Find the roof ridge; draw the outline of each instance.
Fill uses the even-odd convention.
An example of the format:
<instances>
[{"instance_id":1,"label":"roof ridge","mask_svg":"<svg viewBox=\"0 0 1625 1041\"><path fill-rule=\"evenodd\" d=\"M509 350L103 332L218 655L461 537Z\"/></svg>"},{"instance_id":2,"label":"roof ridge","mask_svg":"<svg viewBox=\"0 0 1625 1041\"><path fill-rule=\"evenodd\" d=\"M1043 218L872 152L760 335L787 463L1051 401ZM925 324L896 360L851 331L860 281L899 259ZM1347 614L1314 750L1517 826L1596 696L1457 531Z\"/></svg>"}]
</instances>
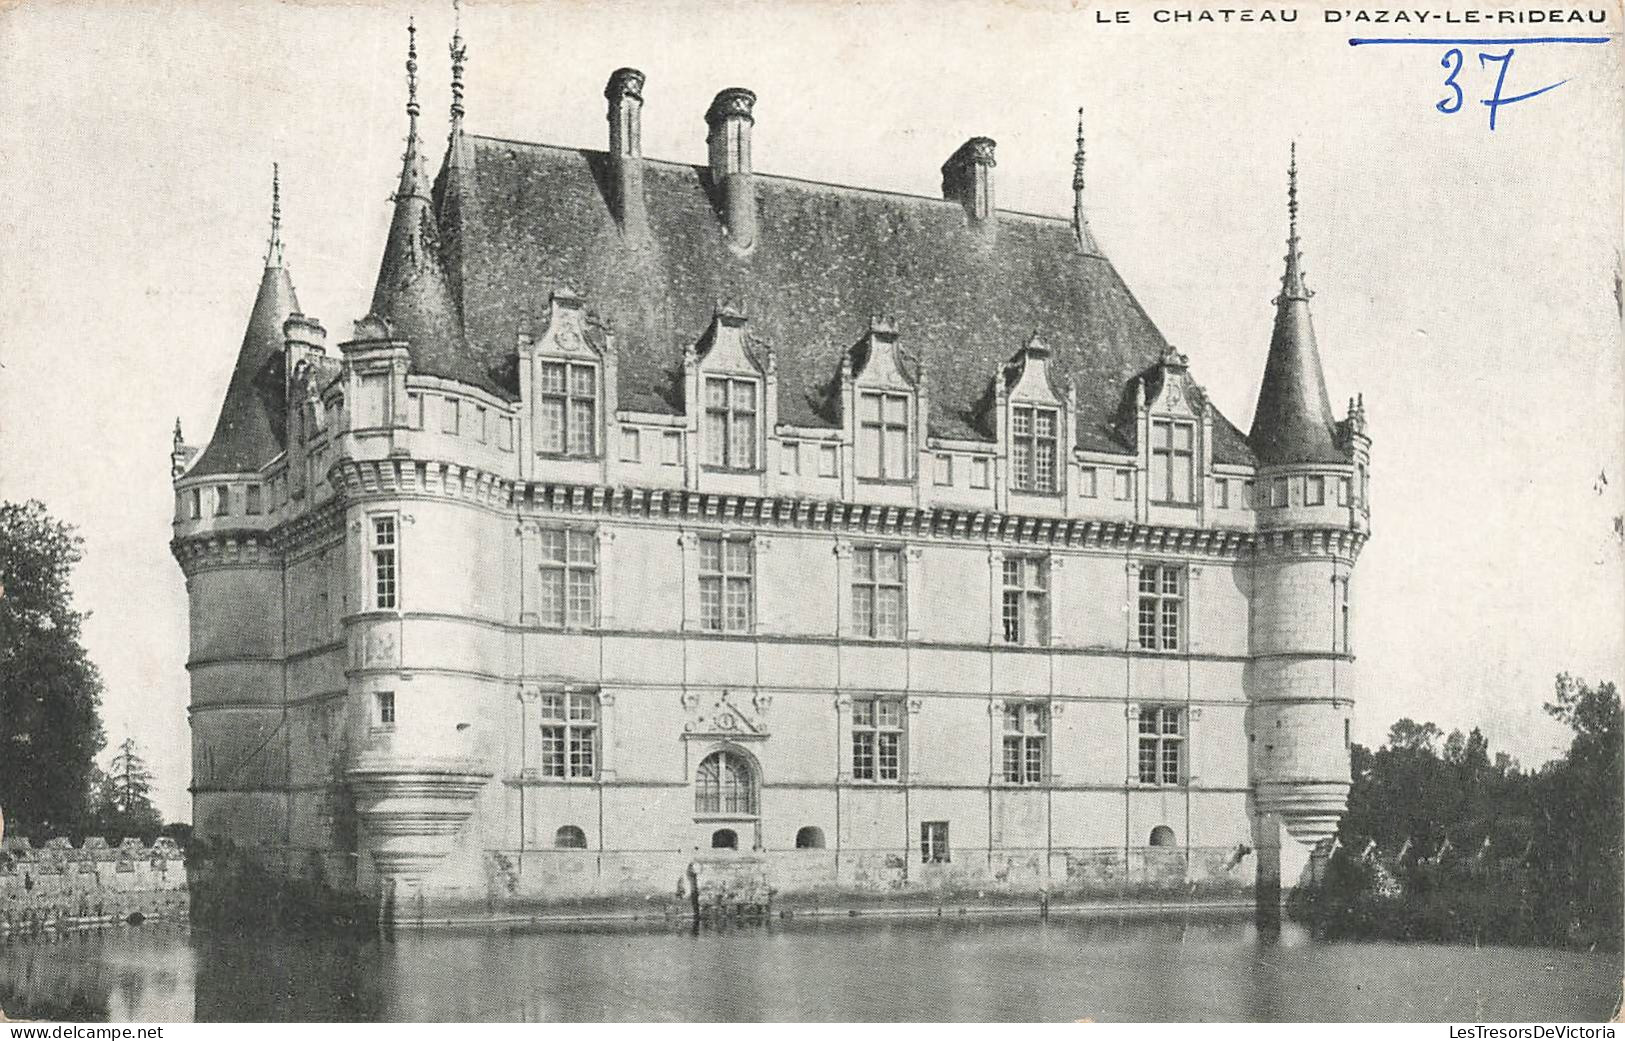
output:
<instances>
[{"instance_id":1,"label":"roof ridge","mask_svg":"<svg viewBox=\"0 0 1625 1041\"><path fill-rule=\"evenodd\" d=\"M959 202L937 196L891 189L849 184L790 174L765 173L756 169L751 176L767 181L792 183L868 195L885 196L941 205L952 209L963 208ZM520 145L528 148L590 156L609 157L609 152L597 149L468 133L467 138L504 145ZM995 207L994 211L997 215L1025 218L1070 228L1070 218L1024 210ZM703 172L709 169L706 165L645 156L640 158L644 164Z\"/></svg>"}]
</instances>

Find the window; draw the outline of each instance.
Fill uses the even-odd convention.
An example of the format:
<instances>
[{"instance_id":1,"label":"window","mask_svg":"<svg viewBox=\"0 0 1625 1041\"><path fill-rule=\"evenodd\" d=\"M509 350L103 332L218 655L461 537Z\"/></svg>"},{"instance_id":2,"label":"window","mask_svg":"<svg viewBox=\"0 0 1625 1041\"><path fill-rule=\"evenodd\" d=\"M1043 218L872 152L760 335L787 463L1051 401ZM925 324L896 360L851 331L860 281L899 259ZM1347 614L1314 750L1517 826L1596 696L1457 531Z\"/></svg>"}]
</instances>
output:
<instances>
[{"instance_id":1,"label":"window","mask_svg":"<svg viewBox=\"0 0 1625 1041\"><path fill-rule=\"evenodd\" d=\"M745 633L751 631L754 619L752 546L748 540L716 536L700 538L700 573L701 627L712 631Z\"/></svg>"},{"instance_id":2,"label":"window","mask_svg":"<svg viewBox=\"0 0 1625 1041\"><path fill-rule=\"evenodd\" d=\"M800 446L798 442L786 441L780 445L780 467L779 471L781 475L799 475L800 467L799 450Z\"/></svg>"},{"instance_id":3,"label":"window","mask_svg":"<svg viewBox=\"0 0 1625 1041\"><path fill-rule=\"evenodd\" d=\"M375 725L381 728L392 728L396 721L396 711L395 696L393 692L376 692L374 696L375 710Z\"/></svg>"},{"instance_id":4,"label":"window","mask_svg":"<svg viewBox=\"0 0 1625 1041\"><path fill-rule=\"evenodd\" d=\"M949 823L941 821L927 821L921 823L921 863L946 863L950 862L949 837Z\"/></svg>"},{"instance_id":5,"label":"window","mask_svg":"<svg viewBox=\"0 0 1625 1041\"><path fill-rule=\"evenodd\" d=\"M1338 583L1341 592L1340 605L1340 628L1343 653L1348 654L1351 650L1351 614L1349 577L1345 576Z\"/></svg>"},{"instance_id":6,"label":"window","mask_svg":"<svg viewBox=\"0 0 1625 1041\"><path fill-rule=\"evenodd\" d=\"M1358 501L1364 509L1369 510L1369 483L1367 467L1362 463L1357 466L1357 491Z\"/></svg>"},{"instance_id":7,"label":"window","mask_svg":"<svg viewBox=\"0 0 1625 1041\"><path fill-rule=\"evenodd\" d=\"M460 434L461 420L461 403L457 398L445 397L442 404L442 433L456 435Z\"/></svg>"},{"instance_id":8,"label":"window","mask_svg":"<svg viewBox=\"0 0 1625 1041\"><path fill-rule=\"evenodd\" d=\"M1080 484L1080 496L1088 498L1093 498L1098 496L1097 473L1096 467L1086 466L1081 468L1079 476Z\"/></svg>"},{"instance_id":9,"label":"window","mask_svg":"<svg viewBox=\"0 0 1625 1041\"><path fill-rule=\"evenodd\" d=\"M852 630L855 635L885 640L900 640L904 631L903 551L899 549L859 546L853 552L852 600L853 621Z\"/></svg>"},{"instance_id":10,"label":"window","mask_svg":"<svg viewBox=\"0 0 1625 1041\"><path fill-rule=\"evenodd\" d=\"M1139 780L1142 784L1161 785L1178 785L1183 775L1183 710L1177 707L1165 706L1141 706L1138 727L1139 736L1138 763Z\"/></svg>"},{"instance_id":11,"label":"window","mask_svg":"<svg viewBox=\"0 0 1625 1041\"><path fill-rule=\"evenodd\" d=\"M1276 508L1289 506L1289 483L1286 477L1273 478L1270 484L1270 498L1269 505Z\"/></svg>"},{"instance_id":12,"label":"window","mask_svg":"<svg viewBox=\"0 0 1625 1041\"><path fill-rule=\"evenodd\" d=\"M1142 649L1151 650L1178 651L1181 647L1185 575L1183 568L1166 565L1145 564L1140 567L1138 583L1139 598L1138 613L1139 644Z\"/></svg>"},{"instance_id":13,"label":"window","mask_svg":"<svg viewBox=\"0 0 1625 1041\"><path fill-rule=\"evenodd\" d=\"M424 396L421 392L411 391L407 394L408 403L407 408L407 424L409 428L421 430L425 427L425 419Z\"/></svg>"},{"instance_id":14,"label":"window","mask_svg":"<svg viewBox=\"0 0 1625 1041\"><path fill-rule=\"evenodd\" d=\"M1120 469L1114 472L1114 498L1119 501L1127 501L1133 499L1132 482L1132 470Z\"/></svg>"},{"instance_id":15,"label":"window","mask_svg":"<svg viewBox=\"0 0 1625 1041\"><path fill-rule=\"evenodd\" d=\"M838 448L834 445L820 445L819 450L819 476L831 478L836 477L838 472Z\"/></svg>"},{"instance_id":16,"label":"window","mask_svg":"<svg viewBox=\"0 0 1625 1041\"><path fill-rule=\"evenodd\" d=\"M541 367L541 385L539 399L541 427L539 450L544 453L580 457L596 456L597 404L597 370L593 365L559 362L545 362Z\"/></svg>"},{"instance_id":17,"label":"window","mask_svg":"<svg viewBox=\"0 0 1625 1041\"><path fill-rule=\"evenodd\" d=\"M1351 496L1351 481L1349 477L1338 477L1337 494L1337 503L1340 507L1349 505Z\"/></svg>"},{"instance_id":18,"label":"window","mask_svg":"<svg viewBox=\"0 0 1625 1041\"><path fill-rule=\"evenodd\" d=\"M1241 499L1243 508L1251 509L1254 505L1254 481L1245 479L1242 483L1242 490Z\"/></svg>"},{"instance_id":19,"label":"window","mask_svg":"<svg viewBox=\"0 0 1625 1041\"><path fill-rule=\"evenodd\" d=\"M1351 748L1351 720L1346 717L1344 721L1344 741L1345 751Z\"/></svg>"},{"instance_id":20,"label":"window","mask_svg":"<svg viewBox=\"0 0 1625 1041\"><path fill-rule=\"evenodd\" d=\"M1228 509L1230 505L1230 481L1226 478L1215 478L1215 507L1221 509Z\"/></svg>"},{"instance_id":21,"label":"window","mask_svg":"<svg viewBox=\"0 0 1625 1041\"><path fill-rule=\"evenodd\" d=\"M939 486L950 486L954 484L953 471L953 456L945 454L936 454L934 458L934 483Z\"/></svg>"},{"instance_id":22,"label":"window","mask_svg":"<svg viewBox=\"0 0 1625 1041\"><path fill-rule=\"evenodd\" d=\"M861 698L853 700L852 711L853 753L852 774L854 781L895 781L900 778L903 728L903 706L900 700L880 698Z\"/></svg>"},{"instance_id":23,"label":"window","mask_svg":"<svg viewBox=\"0 0 1625 1041\"><path fill-rule=\"evenodd\" d=\"M662 465L677 466L682 465L683 459L682 433L675 431L667 431L662 433Z\"/></svg>"},{"instance_id":24,"label":"window","mask_svg":"<svg viewBox=\"0 0 1625 1041\"><path fill-rule=\"evenodd\" d=\"M805 826L797 830L795 841L795 849L825 849L825 837L821 828L814 826Z\"/></svg>"},{"instance_id":25,"label":"window","mask_svg":"<svg viewBox=\"0 0 1625 1041\"><path fill-rule=\"evenodd\" d=\"M374 606L382 610L395 609L398 604L397 575L397 530L396 519L393 515L373 517L372 547Z\"/></svg>"},{"instance_id":26,"label":"window","mask_svg":"<svg viewBox=\"0 0 1625 1041\"><path fill-rule=\"evenodd\" d=\"M1037 784L1044 780L1050 714L1047 705L1037 702L1007 702L1004 707L1003 767L1005 782L1019 784Z\"/></svg>"},{"instance_id":27,"label":"window","mask_svg":"<svg viewBox=\"0 0 1625 1041\"><path fill-rule=\"evenodd\" d=\"M245 487L245 514L256 515L263 512L263 495L261 485L257 484L250 484Z\"/></svg>"},{"instance_id":28,"label":"window","mask_svg":"<svg viewBox=\"0 0 1625 1041\"><path fill-rule=\"evenodd\" d=\"M591 627L596 624L597 539L595 531L579 529L543 529L540 533L541 561L541 599L539 615L544 625L559 628Z\"/></svg>"},{"instance_id":29,"label":"window","mask_svg":"<svg viewBox=\"0 0 1625 1041\"><path fill-rule=\"evenodd\" d=\"M986 489L990 487L989 462L986 458L972 458L971 463L971 474L970 479L971 487L975 489Z\"/></svg>"},{"instance_id":30,"label":"window","mask_svg":"<svg viewBox=\"0 0 1625 1041\"><path fill-rule=\"evenodd\" d=\"M390 376L386 373L370 373L360 376L359 412L355 425L360 428L375 428L388 426L388 393Z\"/></svg>"},{"instance_id":31,"label":"window","mask_svg":"<svg viewBox=\"0 0 1625 1041\"><path fill-rule=\"evenodd\" d=\"M908 423L909 399L907 395L866 392L859 395L858 405L857 452L857 475L861 478L893 480L904 480L910 477Z\"/></svg>"},{"instance_id":32,"label":"window","mask_svg":"<svg viewBox=\"0 0 1625 1041\"><path fill-rule=\"evenodd\" d=\"M756 468L757 399L757 383L750 380L711 377L706 380L706 402L705 459L708 466L738 470L752 470Z\"/></svg>"},{"instance_id":33,"label":"window","mask_svg":"<svg viewBox=\"0 0 1625 1041\"><path fill-rule=\"evenodd\" d=\"M564 825L556 830L554 844L555 848L576 849L587 849L587 841L583 829L574 825Z\"/></svg>"},{"instance_id":34,"label":"window","mask_svg":"<svg viewBox=\"0 0 1625 1041\"><path fill-rule=\"evenodd\" d=\"M194 520L201 519L202 513L202 502L201 489L194 488L191 492L190 501L190 518Z\"/></svg>"},{"instance_id":35,"label":"window","mask_svg":"<svg viewBox=\"0 0 1625 1041\"><path fill-rule=\"evenodd\" d=\"M699 765L696 777L695 808L697 813L751 815L757 814L754 776L750 764L740 754L724 750L711 753Z\"/></svg>"},{"instance_id":36,"label":"window","mask_svg":"<svg viewBox=\"0 0 1625 1041\"><path fill-rule=\"evenodd\" d=\"M513 420L511 416L504 415L498 417L498 448L503 451L513 451Z\"/></svg>"},{"instance_id":37,"label":"window","mask_svg":"<svg viewBox=\"0 0 1625 1041\"><path fill-rule=\"evenodd\" d=\"M1149 837L1148 844L1153 847L1166 848L1177 846L1177 840L1173 829L1165 825L1157 825L1152 830Z\"/></svg>"},{"instance_id":38,"label":"window","mask_svg":"<svg viewBox=\"0 0 1625 1041\"><path fill-rule=\"evenodd\" d=\"M474 433L477 440L481 443L488 443L488 410L483 406L476 404L474 414Z\"/></svg>"},{"instance_id":39,"label":"window","mask_svg":"<svg viewBox=\"0 0 1625 1041\"><path fill-rule=\"evenodd\" d=\"M1305 498L1305 505L1312 506L1325 505L1325 477L1317 475L1306 477Z\"/></svg>"},{"instance_id":40,"label":"window","mask_svg":"<svg viewBox=\"0 0 1625 1041\"><path fill-rule=\"evenodd\" d=\"M1195 500L1193 455L1194 443L1194 428L1191 424L1164 420L1154 420L1152 425L1151 483L1150 494L1155 502L1189 503Z\"/></svg>"},{"instance_id":41,"label":"window","mask_svg":"<svg viewBox=\"0 0 1625 1041\"><path fill-rule=\"evenodd\" d=\"M1017 406L1012 409L1011 430L1012 487L1016 490L1050 493L1057 490L1057 444L1058 412L1053 409Z\"/></svg>"},{"instance_id":42,"label":"window","mask_svg":"<svg viewBox=\"0 0 1625 1041\"><path fill-rule=\"evenodd\" d=\"M620 461L636 463L641 461L641 442L640 431L634 428L622 429Z\"/></svg>"},{"instance_id":43,"label":"window","mask_svg":"<svg viewBox=\"0 0 1625 1041\"><path fill-rule=\"evenodd\" d=\"M222 485L217 487L216 492L216 501L215 516L224 516L228 515L230 502L230 491L229 486Z\"/></svg>"},{"instance_id":44,"label":"window","mask_svg":"<svg viewBox=\"0 0 1625 1041\"><path fill-rule=\"evenodd\" d=\"M1002 619L1004 639L1006 643L1044 645L1048 643L1049 615L1047 580L1048 564L1046 559L1039 557L1005 556L1002 567L1003 583Z\"/></svg>"},{"instance_id":45,"label":"window","mask_svg":"<svg viewBox=\"0 0 1625 1041\"><path fill-rule=\"evenodd\" d=\"M732 829L724 829L714 831L711 837L711 849L737 849L738 845L737 833Z\"/></svg>"},{"instance_id":46,"label":"window","mask_svg":"<svg viewBox=\"0 0 1625 1041\"><path fill-rule=\"evenodd\" d=\"M540 699L542 773L544 777L563 779L590 779L596 776L596 759L599 719L598 697L595 693L552 691L543 693Z\"/></svg>"}]
</instances>

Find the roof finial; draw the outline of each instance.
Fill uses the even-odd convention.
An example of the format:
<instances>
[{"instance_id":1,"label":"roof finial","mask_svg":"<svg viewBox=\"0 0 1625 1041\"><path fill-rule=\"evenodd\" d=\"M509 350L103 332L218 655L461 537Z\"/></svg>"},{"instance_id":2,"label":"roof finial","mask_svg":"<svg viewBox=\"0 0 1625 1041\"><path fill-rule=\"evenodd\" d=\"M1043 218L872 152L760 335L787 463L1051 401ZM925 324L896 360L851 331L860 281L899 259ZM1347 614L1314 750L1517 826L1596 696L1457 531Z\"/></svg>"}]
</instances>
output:
<instances>
[{"instance_id":1,"label":"roof finial","mask_svg":"<svg viewBox=\"0 0 1625 1041\"><path fill-rule=\"evenodd\" d=\"M451 81L451 111L452 132L456 133L461 128L461 122L465 112L463 100L463 81L462 77L467 49L460 34L460 20L461 4L460 0L453 0L454 18L454 30L450 46L452 76Z\"/></svg>"},{"instance_id":2,"label":"roof finial","mask_svg":"<svg viewBox=\"0 0 1625 1041\"><path fill-rule=\"evenodd\" d=\"M1084 196L1085 182L1085 149L1083 115L1083 108L1079 106L1072 185L1074 193L1073 225L1075 237L1082 251L1089 254L1099 254L1099 248L1093 239L1088 227L1085 212Z\"/></svg>"},{"instance_id":3,"label":"roof finial","mask_svg":"<svg viewBox=\"0 0 1625 1041\"><path fill-rule=\"evenodd\" d=\"M279 163L273 162L273 194L271 212L271 225L265 266L274 268L283 266L283 245L280 232L281 217L280 196Z\"/></svg>"},{"instance_id":4,"label":"roof finial","mask_svg":"<svg viewBox=\"0 0 1625 1041\"><path fill-rule=\"evenodd\" d=\"M409 17L408 31L409 37L408 57L406 63L408 94L407 112L410 118L413 131L415 133L417 116L421 113L417 97L417 54L415 42L416 29L413 20Z\"/></svg>"},{"instance_id":5,"label":"roof finial","mask_svg":"<svg viewBox=\"0 0 1625 1041\"><path fill-rule=\"evenodd\" d=\"M1297 216L1298 212L1297 189L1297 169L1295 157L1295 140L1292 140L1290 148L1288 203L1289 207L1289 243L1293 244L1294 251L1297 240Z\"/></svg>"},{"instance_id":6,"label":"roof finial","mask_svg":"<svg viewBox=\"0 0 1625 1041\"><path fill-rule=\"evenodd\" d=\"M173 443L177 448L184 444L181 420L178 415L175 421L173 437Z\"/></svg>"}]
</instances>

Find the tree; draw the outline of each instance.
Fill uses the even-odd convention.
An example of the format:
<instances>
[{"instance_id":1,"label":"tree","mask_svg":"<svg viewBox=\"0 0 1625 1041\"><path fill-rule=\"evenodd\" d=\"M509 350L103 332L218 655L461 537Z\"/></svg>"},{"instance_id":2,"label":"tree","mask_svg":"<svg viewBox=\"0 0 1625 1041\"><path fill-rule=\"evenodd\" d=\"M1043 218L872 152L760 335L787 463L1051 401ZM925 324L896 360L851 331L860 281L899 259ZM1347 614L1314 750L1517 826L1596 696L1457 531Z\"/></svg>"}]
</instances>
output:
<instances>
[{"instance_id":1,"label":"tree","mask_svg":"<svg viewBox=\"0 0 1625 1041\"><path fill-rule=\"evenodd\" d=\"M1430 722L1419 724L1408 718L1402 718L1391 725L1386 746L1395 750L1420 751L1432 753L1434 742L1444 734L1436 725Z\"/></svg>"},{"instance_id":2,"label":"tree","mask_svg":"<svg viewBox=\"0 0 1625 1041\"><path fill-rule=\"evenodd\" d=\"M0 803L6 815L8 832L39 838L81 832L89 822L96 755L106 742L98 715L102 681L80 642L83 615L73 607L68 578L82 556L82 542L72 527L51 517L43 503L33 500L23 503L0 503L0 678Z\"/></svg>"},{"instance_id":3,"label":"tree","mask_svg":"<svg viewBox=\"0 0 1625 1041\"><path fill-rule=\"evenodd\" d=\"M138 837L149 843L159 834L163 826L162 818L150 798L152 774L141 756L134 738L126 737L120 744L107 772L101 779L96 829L107 838Z\"/></svg>"}]
</instances>

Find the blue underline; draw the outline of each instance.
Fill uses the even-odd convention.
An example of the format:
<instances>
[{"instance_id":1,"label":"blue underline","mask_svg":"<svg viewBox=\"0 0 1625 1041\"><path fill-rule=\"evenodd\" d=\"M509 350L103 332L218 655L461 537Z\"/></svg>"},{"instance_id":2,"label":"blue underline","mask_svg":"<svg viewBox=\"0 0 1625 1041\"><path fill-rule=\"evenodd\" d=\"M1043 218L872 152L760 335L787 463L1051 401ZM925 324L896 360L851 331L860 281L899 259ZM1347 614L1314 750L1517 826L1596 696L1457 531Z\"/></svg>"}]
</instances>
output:
<instances>
[{"instance_id":1,"label":"blue underline","mask_svg":"<svg viewBox=\"0 0 1625 1041\"><path fill-rule=\"evenodd\" d=\"M1487 46L1505 45L1562 44L1602 44L1610 42L1610 36L1591 37L1563 37L1483 38L1461 37L1429 38L1351 38L1347 41L1351 47L1366 45L1416 45L1447 46L1464 44Z\"/></svg>"}]
</instances>

